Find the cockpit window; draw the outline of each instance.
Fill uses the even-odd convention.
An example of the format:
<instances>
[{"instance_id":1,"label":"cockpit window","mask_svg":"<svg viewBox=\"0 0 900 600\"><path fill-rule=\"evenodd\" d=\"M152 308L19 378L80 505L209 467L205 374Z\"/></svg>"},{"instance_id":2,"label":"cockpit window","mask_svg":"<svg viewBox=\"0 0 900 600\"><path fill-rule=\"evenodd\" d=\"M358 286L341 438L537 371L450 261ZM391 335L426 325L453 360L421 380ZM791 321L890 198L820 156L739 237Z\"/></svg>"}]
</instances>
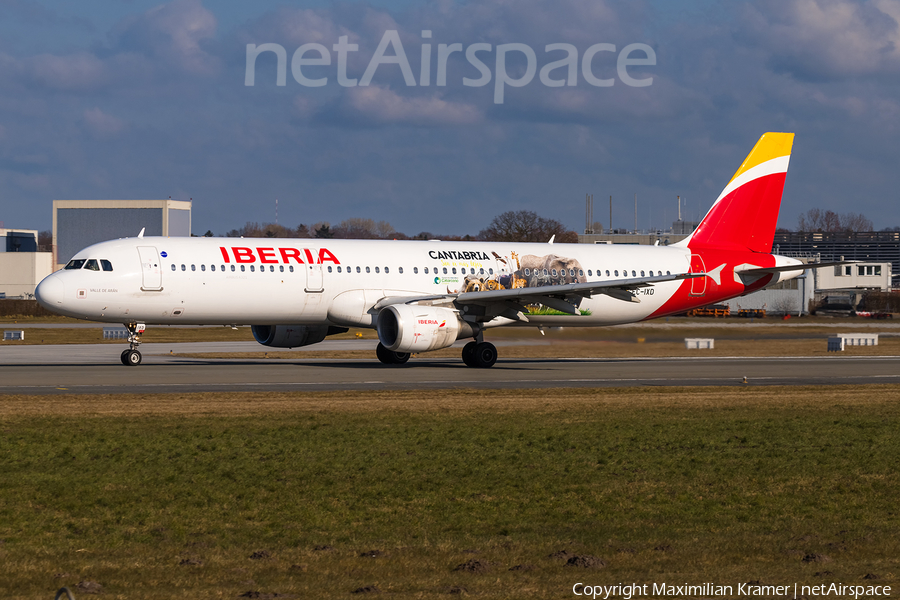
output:
<instances>
[{"instance_id":1,"label":"cockpit window","mask_svg":"<svg viewBox=\"0 0 900 600\"><path fill-rule=\"evenodd\" d=\"M86 261L83 259L73 259L68 262L64 270L72 270L81 269Z\"/></svg>"},{"instance_id":2,"label":"cockpit window","mask_svg":"<svg viewBox=\"0 0 900 600\"><path fill-rule=\"evenodd\" d=\"M105 259L101 259L100 262L103 271L108 271L110 272L114 270L110 261Z\"/></svg>"},{"instance_id":3,"label":"cockpit window","mask_svg":"<svg viewBox=\"0 0 900 600\"><path fill-rule=\"evenodd\" d=\"M100 267L98 263L97 259L88 259L85 264L84 269L96 271L100 271Z\"/></svg>"}]
</instances>

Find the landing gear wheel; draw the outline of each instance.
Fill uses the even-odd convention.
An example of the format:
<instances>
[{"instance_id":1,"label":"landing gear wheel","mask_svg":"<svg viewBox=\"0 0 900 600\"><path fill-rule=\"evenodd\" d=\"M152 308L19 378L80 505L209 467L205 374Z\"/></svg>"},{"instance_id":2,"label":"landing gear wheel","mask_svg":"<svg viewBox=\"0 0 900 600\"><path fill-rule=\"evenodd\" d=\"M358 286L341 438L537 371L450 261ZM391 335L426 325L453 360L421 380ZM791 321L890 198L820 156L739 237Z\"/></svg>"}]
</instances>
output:
<instances>
[{"instance_id":1,"label":"landing gear wheel","mask_svg":"<svg viewBox=\"0 0 900 600\"><path fill-rule=\"evenodd\" d=\"M404 364L410 359L410 353L400 353L389 350L379 342L376 348L376 355L380 362L384 364Z\"/></svg>"},{"instance_id":2,"label":"landing gear wheel","mask_svg":"<svg viewBox=\"0 0 900 600\"><path fill-rule=\"evenodd\" d=\"M497 359L497 354L496 347L492 344L487 342L483 342L477 344L474 350L473 361L476 367L481 368L489 368L493 366Z\"/></svg>"},{"instance_id":3,"label":"landing gear wheel","mask_svg":"<svg viewBox=\"0 0 900 600\"><path fill-rule=\"evenodd\" d=\"M136 350L126 350L122 356L124 364L131 366L136 366L140 364L142 360L142 356L140 352Z\"/></svg>"},{"instance_id":4,"label":"landing gear wheel","mask_svg":"<svg viewBox=\"0 0 900 600\"><path fill-rule=\"evenodd\" d=\"M462 354L462 359L465 365L471 367L475 367L476 365L474 361L475 350L477 346L477 342L473 341L468 343L463 347Z\"/></svg>"},{"instance_id":5,"label":"landing gear wheel","mask_svg":"<svg viewBox=\"0 0 900 600\"><path fill-rule=\"evenodd\" d=\"M129 364L126 356L130 351L128 348L121 353L120 358L121 362L124 366Z\"/></svg>"}]
</instances>

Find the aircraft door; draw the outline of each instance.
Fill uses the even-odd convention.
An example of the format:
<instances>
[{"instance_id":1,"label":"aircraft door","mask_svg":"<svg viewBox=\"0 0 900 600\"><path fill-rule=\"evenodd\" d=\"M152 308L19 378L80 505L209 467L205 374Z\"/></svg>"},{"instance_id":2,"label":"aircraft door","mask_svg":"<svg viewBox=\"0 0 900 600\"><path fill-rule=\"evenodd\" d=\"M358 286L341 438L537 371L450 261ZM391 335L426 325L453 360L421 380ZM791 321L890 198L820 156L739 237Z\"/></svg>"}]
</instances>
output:
<instances>
[{"instance_id":1,"label":"aircraft door","mask_svg":"<svg viewBox=\"0 0 900 600\"><path fill-rule=\"evenodd\" d=\"M323 270L321 264L315 264L312 258L316 255L314 252L308 249L304 249L304 253L309 260L305 267L306 267L307 279L305 290L307 292L322 292L324 288L323 285Z\"/></svg>"},{"instance_id":2,"label":"aircraft door","mask_svg":"<svg viewBox=\"0 0 900 600\"><path fill-rule=\"evenodd\" d=\"M162 290L161 277L162 270L160 266L160 261L158 252L156 247L141 246L137 248L140 257L142 269L142 285L141 289L144 291L157 291Z\"/></svg>"},{"instance_id":3,"label":"aircraft door","mask_svg":"<svg viewBox=\"0 0 900 600\"><path fill-rule=\"evenodd\" d=\"M706 277L691 278L691 290L690 295L696 297L705 295L706 287ZM704 273L706 272L703 260L701 256L695 254L691 256L691 273Z\"/></svg>"}]
</instances>

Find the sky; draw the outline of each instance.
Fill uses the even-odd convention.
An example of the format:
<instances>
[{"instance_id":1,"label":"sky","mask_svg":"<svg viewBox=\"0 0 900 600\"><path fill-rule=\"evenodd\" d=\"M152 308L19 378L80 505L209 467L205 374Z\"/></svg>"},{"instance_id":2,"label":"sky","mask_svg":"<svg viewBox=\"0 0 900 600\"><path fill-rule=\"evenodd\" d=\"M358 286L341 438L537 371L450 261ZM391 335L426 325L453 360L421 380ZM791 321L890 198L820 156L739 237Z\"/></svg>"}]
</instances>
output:
<instances>
[{"instance_id":1,"label":"sky","mask_svg":"<svg viewBox=\"0 0 900 600\"><path fill-rule=\"evenodd\" d=\"M638 229L662 229L672 224L681 195L685 221L703 215L764 131L796 132L779 224L790 229L810 207L865 214L878 229L900 225L900 0L686 0L682 2L554 0L259 2L228 0L85 0L0 0L0 221L7 228L51 229L52 199L192 199L194 232L223 234L250 221L276 222L291 226L358 217L385 220L407 235L476 233L507 210L531 210L577 231L585 229L585 193L594 194L594 218L608 228L610 195L615 228L634 228L636 195Z\"/></svg>"}]
</instances>

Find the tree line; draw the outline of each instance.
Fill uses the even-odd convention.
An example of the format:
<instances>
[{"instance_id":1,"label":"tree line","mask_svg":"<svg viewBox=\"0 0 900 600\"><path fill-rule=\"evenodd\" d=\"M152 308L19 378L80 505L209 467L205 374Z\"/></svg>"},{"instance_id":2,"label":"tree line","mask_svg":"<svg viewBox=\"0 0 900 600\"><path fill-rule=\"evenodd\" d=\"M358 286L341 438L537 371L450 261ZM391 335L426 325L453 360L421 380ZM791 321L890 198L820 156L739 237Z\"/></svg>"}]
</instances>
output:
<instances>
[{"instance_id":1,"label":"tree line","mask_svg":"<svg viewBox=\"0 0 900 600\"><path fill-rule=\"evenodd\" d=\"M301 224L296 227L289 227L275 223L247 222L243 227L228 231L224 237L352 239L370 239L472 241L547 242L552 238L559 243L578 243L578 234L566 227L559 221L542 217L532 210L506 211L497 216L483 229L476 234L456 235L423 231L411 236L396 230L390 223L366 218L349 218L335 225L325 221L312 224ZM799 216L796 232L851 232L874 231L873 222L861 214L852 212L839 214L827 209L813 208ZM53 243L51 230L39 232L38 243L42 250L49 250ZM881 230L886 232L900 231L900 227L889 227ZM209 229L203 236L214 237L214 233ZM601 231L602 225L595 223L595 231ZM793 231L780 227L777 231Z\"/></svg>"},{"instance_id":2,"label":"tree line","mask_svg":"<svg viewBox=\"0 0 900 600\"><path fill-rule=\"evenodd\" d=\"M559 221L542 217L531 211L506 211L493 219L488 226L474 235L452 235L423 231L411 236L396 230L389 222L363 218L347 219L333 226L328 222L321 222L310 225L302 224L294 228L274 223L247 222L242 228L229 230L225 237L353 239L429 240L438 239L449 241L496 241L547 242L552 238L559 243L578 243L578 233L568 229ZM215 234L207 230L206 236L211 237Z\"/></svg>"}]
</instances>

